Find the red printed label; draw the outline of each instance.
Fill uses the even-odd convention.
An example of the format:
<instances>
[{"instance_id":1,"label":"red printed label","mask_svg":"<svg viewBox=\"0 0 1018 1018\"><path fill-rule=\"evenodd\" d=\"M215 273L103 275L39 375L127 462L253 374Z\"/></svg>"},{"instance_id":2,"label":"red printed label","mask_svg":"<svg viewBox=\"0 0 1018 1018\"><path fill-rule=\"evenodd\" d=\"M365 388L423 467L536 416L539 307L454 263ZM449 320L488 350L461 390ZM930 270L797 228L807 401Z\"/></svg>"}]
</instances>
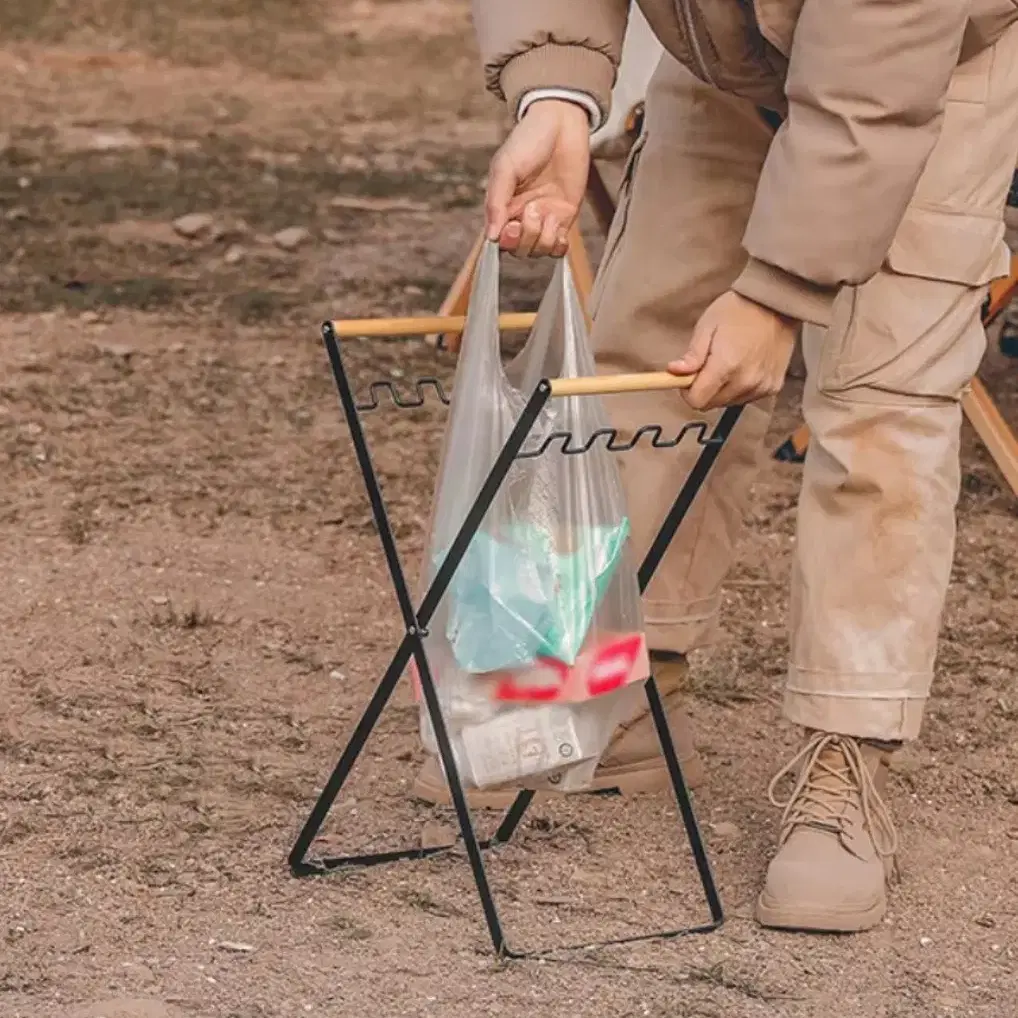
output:
<instances>
[{"instance_id":1,"label":"red printed label","mask_svg":"<svg viewBox=\"0 0 1018 1018\"><path fill-rule=\"evenodd\" d=\"M641 635L632 635L602 647L597 650L587 675L587 693L592 697L603 695L618 689L630 682L644 639Z\"/></svg>"},{"instance_id":2,"label":"red printed label","mask_svg":"<svg viewBox=\"0 0 1018 1018\"><path fill-rule=\"evenodd\" d=\"M579 702L610 693L632 683L645 680L650 674L649 657L643 634L605 634L582 651L573 667L551 658L540 658L529 668L517 671L501 671L474 676L486 688L491 699L499 702L539 704L557 702ZM414 698L419 702L423 695L417 663L412 660L409 667ZM441 686L441 676L435 676L436 682Z\"/></svg>"}]
</instances>

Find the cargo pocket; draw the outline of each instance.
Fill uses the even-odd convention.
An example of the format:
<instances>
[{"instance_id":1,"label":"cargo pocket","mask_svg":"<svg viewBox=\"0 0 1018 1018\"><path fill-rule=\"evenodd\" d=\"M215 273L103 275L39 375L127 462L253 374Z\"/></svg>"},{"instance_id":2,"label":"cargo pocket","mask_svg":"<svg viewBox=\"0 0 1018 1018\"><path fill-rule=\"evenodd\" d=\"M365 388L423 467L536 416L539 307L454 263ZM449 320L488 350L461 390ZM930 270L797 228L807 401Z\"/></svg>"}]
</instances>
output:
<instances>
[{"instance_id":1,"label":"cargo pocket","mask_svg":"<svg viewBox=\"0 0 1018 1018\"><path fill-rule=\"evenodd\" d=\"M627 157L618 191L614 216L606 239L595 282L590 297L590 314L595 317L605 288L605 283L624 236L626 229L631 202L634 179L642 153L647 141L647 129L646 125L633 145Z\"/></svg>"},{"instance_id":2,"label":"cargo pocket","mask_svg":"<svg viewBox=\"0 0 1018 1018\"><path fill-rule=\"evenodd\" d=\"M935 400L960 398L970 381L985 351L985 336L979 315L987 284L1008 272L1009 257L1004 238L1003 210L1018 148L1018 77L1011 45L1007 51L994 46L959 67L952 78L940 137L928 161L880 272L862 287L848 288L839 296L819 357L817 385L830 394L866 389L876 396L891 394Z\"/></svg>"},{"instance_id":3,"label":"cargo pocket","mask_svg":"<svg viewBox=\"0 0 1018 1018\"><path fill-rule=\"evenodd\" d=\"M830 328L822 340L816 385L824 393L880 402L896 402L899 396L910 402L956 400L963 395L984 356L986 340L979 314L988 283L1007 267L1007 253L1002 241L1003 223L972 217L928 214L911 214L892 246L883 269L862 287L846 288L837 299Z\"/></svg>"}]
</instances>

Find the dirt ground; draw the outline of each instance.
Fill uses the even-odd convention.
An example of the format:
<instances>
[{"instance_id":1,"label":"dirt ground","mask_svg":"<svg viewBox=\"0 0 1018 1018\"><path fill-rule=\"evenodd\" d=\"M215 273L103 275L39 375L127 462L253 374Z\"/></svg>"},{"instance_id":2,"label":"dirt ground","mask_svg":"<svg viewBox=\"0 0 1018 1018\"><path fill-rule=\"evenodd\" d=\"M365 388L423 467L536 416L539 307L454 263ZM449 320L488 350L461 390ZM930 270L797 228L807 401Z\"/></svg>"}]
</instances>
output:
<instances>
[{"instance_id":1,"label":"dirt ground","mask_svg":"<svg viewBox=\"0 0 1018 1018\"><path fill-rule=\"evenodd\" d=\"M122 1L5 0L0 42L0 439L4 468L0 494L0 697L0 1014L7 1018L279 1018L352 1015L663 1018L1000 1016L1011 1011L1018 986L1018 794L1015 504L967 429L958 555L925 737L898 762L891 798L903 839L902 877L883 927L852 939L762 933L751 921L751 904L779 823L764 788L796 737L779 719L787 580L799 467L766 462L718 644L699 656L691 707L711 777L696 799L730 919L720 934L554 956L542 962L494 963L464 859L456 856L307 880L293 879L284 862L293 839L392 650L400 627L316 328L324 317L434 310L478 227L483 168L503 122L481 88L464 0L206 0ZM671 801L654 798L535 805L516 841L493 858L490 871L514 945L535 947L688 924L705 918ZM406 796L419 757L414 707L401 690L323 837L336 850L416 844L451 821ZM438 452L442 408L374 416L369 429L400 541L415 562ZM356 376L452 374L452 360L413 341L351 343ZM510 265L503 304L528 309L540 295L545 269ZM1018 421L1012 365L992 350L982 373L1010 420ZM775 445L796 419L793 385L773 429ZM171 223L194 213L192 239Z\"/></svg>"}]
</instances>

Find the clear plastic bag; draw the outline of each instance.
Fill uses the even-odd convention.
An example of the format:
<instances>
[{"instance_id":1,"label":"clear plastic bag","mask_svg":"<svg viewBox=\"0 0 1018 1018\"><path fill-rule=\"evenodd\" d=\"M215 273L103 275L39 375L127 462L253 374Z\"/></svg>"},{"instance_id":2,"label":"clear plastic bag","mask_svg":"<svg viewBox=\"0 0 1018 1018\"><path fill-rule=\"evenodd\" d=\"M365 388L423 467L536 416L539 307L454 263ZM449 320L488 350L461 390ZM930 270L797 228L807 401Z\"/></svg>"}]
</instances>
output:
<instances>
[{"instance_id":1,"label":"clear plastic bag","mask_svg":"<svg viewBox=\"0 0 1018 1018\"><path fill-rule=\"evenodd\" d=\"M564 437L554 437L544 455L515 461L430 623L425 648L464 781L476 788L552 775L563 789L574 790L590 777L617 724L624 718L650 671L624 493L614 456L599 438L582 454L564 452ZM526 345L510 364L503 366L498 325L498 248L488 243L477 267L441 460L422 581L430 583L531 393L543 377L579 377L596 373L583 313L566 260L560 258ZM609 422L601 401L593 395L550 399L525 446L533 450L558 433L570 433L569 449L582 447ZM434 735L422 704L422 734L426 747L435 754Z\"/></svg>"}]
</instances>

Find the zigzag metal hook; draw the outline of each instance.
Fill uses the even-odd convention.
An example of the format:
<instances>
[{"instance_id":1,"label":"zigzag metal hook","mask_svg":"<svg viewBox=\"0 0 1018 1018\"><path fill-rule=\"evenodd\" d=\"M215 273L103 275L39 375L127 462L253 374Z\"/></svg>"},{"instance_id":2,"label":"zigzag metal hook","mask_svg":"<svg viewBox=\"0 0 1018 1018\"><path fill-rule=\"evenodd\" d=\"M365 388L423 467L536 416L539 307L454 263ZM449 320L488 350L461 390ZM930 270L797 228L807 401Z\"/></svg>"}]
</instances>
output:
<instances>
[{"instance_id":1,"label":"zigzag metal hook","mask_svg":"<svg viewBox=\"0 0 1018 1018\"><path fill-rule=\"evenodd\" d=\"M700 420L685 423L674 437L665 437L663 426L656 424L644 424L629 438L623 438L618 428L604 427L596 430L580 444L573 433L566 431L555 431L546 436L539 445L523 450L517 455L517 459L532 459L541 457L557 444L562 455L582 455L590 451L602 440L606 451L614 453L629 452L649 437L649 444L653 449L665 450L675 448L690 434L695 434L698 445L707 446L718 440L711 438L709 426ZM399 383L388 379L376 380L370 383L367 397L357 404L356 411L364 413L379 409L384 395L397 409L417 409L426 404L430 390L446 406L451 404L451 396L438 378L427 376Z\"/></svg>"},{"instance_id":2,"label":"zigzag metal hook","mask_svg":"<svg viewBox=\"0 0 1018 1018\"><path fill-rule=\"evenodd\" d=\"M655 449L669 449L677 447L687 434L696 432L696 439L702 447L712 444L706 423L695 421L686 423L674 438L665 438L662 426L655 424L642 425L629 439L623 439L618 429L606 427L595 430L582 445L574 444L574 435L566 431L556 431L547 436L540 445L520 452L517 459L536 458L542 456L556 443L560 444L559 452L565 455L581 455L590 451L601 438L607 439L604 444L606 452L623 453L633 450L646 436L651 436L650 446Z\"/></svg>"},{"instance_id":3,"label":"zigzag metal hook","mask_svg":"<svg viewBox=\"0 0 1018 1018\"><path fill-rule=\"evenodd\" d=\"M380 394L386 394L393 405L400 409L418 409L427 402L426 392L429 388L434 391L440 401L447 407L452 399L445 391L441 382L438 378L427 376L405 383L406 388L412 387L413 396L403 396L396 382L389 380L377 380L370 383L368 398L356 405L357 412L370 412L378 409L381 403Z\"/></svg>"}]
</instances>

